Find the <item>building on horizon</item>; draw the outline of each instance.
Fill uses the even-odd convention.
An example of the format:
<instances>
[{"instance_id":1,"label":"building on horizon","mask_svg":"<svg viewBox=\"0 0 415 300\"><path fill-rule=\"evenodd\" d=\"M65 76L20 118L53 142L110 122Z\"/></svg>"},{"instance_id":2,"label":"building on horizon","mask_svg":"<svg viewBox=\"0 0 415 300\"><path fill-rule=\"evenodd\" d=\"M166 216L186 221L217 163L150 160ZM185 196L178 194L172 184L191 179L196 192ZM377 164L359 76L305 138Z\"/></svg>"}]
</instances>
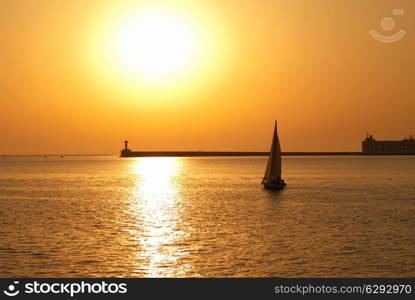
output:
<instances>
[{"instance_id":1,"label":"building on horizon","mask_svg":"<svg viewBox=\"0 0 415 300\"><path fill-rule=\"evenodd\" d=\"M367 135L364 141L362 141L362 153L369 154L415 154L415 140L413 136L406 137L402 140L392 141L378 141L371 135Z\"/></svg>"}]
</instances>

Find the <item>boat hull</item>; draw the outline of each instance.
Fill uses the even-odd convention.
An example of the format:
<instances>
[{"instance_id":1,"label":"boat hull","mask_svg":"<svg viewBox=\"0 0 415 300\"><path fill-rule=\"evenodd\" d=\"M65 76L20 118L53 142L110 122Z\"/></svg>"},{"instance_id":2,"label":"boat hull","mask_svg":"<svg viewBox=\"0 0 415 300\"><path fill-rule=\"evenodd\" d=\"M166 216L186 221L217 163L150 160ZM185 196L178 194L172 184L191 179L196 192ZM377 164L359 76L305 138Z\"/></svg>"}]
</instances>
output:
<instances>
[{"instance_id":1,"label":"boat hull","mask_svg":"<svg viewBox=\"0 0 415 300\"><path fill-rule=\"evenodd\" d=\"M281 179L282 180L272 181L262 181L262 185L265 189L269 189L280 190L285 188L286 187L286 183Z\"/></svg>"}]
</instances>

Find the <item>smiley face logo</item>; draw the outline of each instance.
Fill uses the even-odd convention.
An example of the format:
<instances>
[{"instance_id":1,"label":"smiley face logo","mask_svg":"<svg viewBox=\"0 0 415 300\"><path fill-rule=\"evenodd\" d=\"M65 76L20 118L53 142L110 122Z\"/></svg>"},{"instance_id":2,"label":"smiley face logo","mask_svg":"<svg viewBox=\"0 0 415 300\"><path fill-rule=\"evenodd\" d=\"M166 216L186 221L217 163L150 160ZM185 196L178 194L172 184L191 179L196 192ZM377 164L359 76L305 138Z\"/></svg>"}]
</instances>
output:
<instances>
[{"instance_id":1,"label":"smiley face logo","mask_svg":"<svg viewBox=\"0 0 415 300\"><path fill-rule=\"evenodd\" d=\"M394 34L390 35L385 35L378 32L374 29L373 29L368 33L375 39L381 42L388 43L392 43L397 41L401 39L406 34L406 30L400 30ZM384 17L381 21L380 25L382 29L386 32L391 31L395 26L395 20L389 17ZM396 15L404 15L404 10L402 9L395 9L397 10L393 10L393 14Z\"/></svg>"},{"instance_id":2,"label":"smiley face logo","mask_svg":"<svg viewBox=\"0 0 415 300\"><path fill-rule=\"evenodd\" d=\"M17 281L14 281L12 285L11 283L8 287L8 289L4 290L4 294L6 294L8 296L12 297L17 295L21 292L20 291L16 289L16 285L20 282Z\"/></svg>"}]
</instances>

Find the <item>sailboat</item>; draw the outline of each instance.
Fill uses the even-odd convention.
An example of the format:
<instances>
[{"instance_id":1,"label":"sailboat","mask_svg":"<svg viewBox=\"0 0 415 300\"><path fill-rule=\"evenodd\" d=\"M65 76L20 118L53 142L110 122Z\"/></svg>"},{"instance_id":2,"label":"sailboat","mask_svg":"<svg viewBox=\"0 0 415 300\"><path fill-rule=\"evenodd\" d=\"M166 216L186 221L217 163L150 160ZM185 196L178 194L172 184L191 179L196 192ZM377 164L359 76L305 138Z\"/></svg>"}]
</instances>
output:
<instances>
[{"instance_id":1,"label":"sailboat","mask_svg":"<svg viewBox=\"0 0 415 300\"><path fill-rule=\"evenodd\" d=\"M275 121L275 124L273 137L270 154L268 160L267 167L263 178L261 183L264 188L269 189L282 189L287 185L281 177L281 150L277 130L277 121Z\"/></svg>"}]
</instances>

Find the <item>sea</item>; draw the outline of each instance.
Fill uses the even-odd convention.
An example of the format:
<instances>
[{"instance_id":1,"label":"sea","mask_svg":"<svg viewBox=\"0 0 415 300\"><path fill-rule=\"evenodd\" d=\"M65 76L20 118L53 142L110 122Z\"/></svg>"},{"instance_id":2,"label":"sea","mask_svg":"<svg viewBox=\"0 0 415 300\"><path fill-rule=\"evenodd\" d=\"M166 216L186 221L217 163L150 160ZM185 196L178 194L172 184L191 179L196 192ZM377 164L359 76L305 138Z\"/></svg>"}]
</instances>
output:
<instances>
[{"instance_id":1,"label":"sea","mask_svg":"<svg viewBox=\"0 0 415 300\"><path fill-rule=\"evenodd\" d=\"M350 156L282 157L282 174L288 186L284 191L271 191L262 189L260 184L266 165L266 157L121 158L112 156L47 157L0 157L0 277L415 277L415 156Z\"/></svg>"}]
</instances>

